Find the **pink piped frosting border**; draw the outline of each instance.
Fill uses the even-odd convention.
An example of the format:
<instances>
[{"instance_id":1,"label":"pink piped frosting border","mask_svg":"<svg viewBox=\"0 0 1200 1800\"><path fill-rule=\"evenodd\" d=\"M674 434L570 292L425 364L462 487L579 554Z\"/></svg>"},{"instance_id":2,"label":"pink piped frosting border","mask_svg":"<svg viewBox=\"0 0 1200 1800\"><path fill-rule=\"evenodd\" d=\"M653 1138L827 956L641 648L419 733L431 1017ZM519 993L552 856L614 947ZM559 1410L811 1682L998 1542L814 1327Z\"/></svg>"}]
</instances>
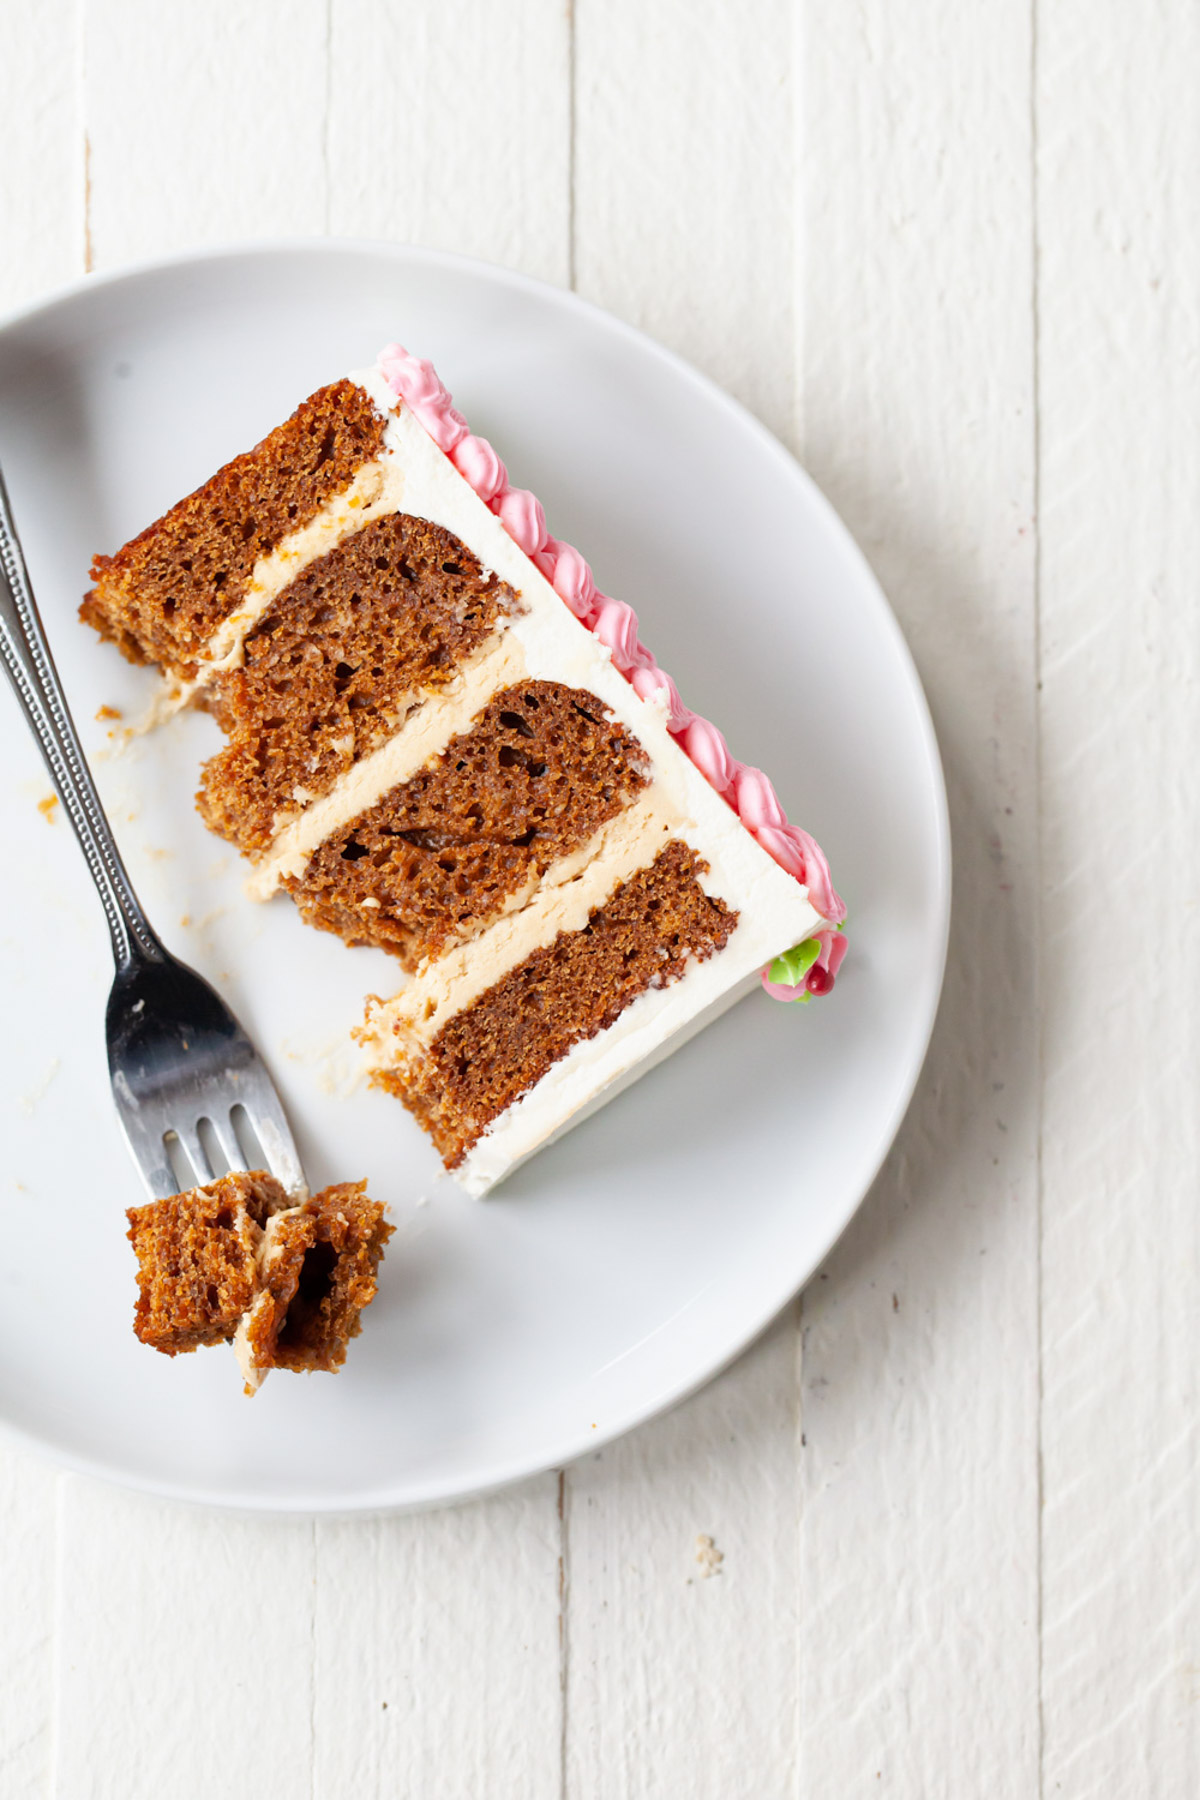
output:
<instances>
[{"instance_id":1,"label":"pink piped frosting border","mask_svg":"<svg viewBox=\"0 0 1200 1800\"><path fill-rule=\"evenodd\" d=\"M614 665L643 700L666 694L668 730L690 760L775 862L807 889L811 903L830 925L814 934L822 949L805 978L803 991L822 995L832 987L847 944L839 929L847 911L832 883L827 861L813 837L788 821L765 773L733 759L717 726L686 708L673 681L639 639L638 617L630 606L598 591L588 564L578 550L548 533L542 505L530 491L510 486L505 466L489 442L472 434L430 362L393 343L379 353L378 368L387 383L550 584L578 620L609 649ZM795 1001L798 989L770 982L764 969L763 988L775 999Z\"/></svg>"}]
</instances>

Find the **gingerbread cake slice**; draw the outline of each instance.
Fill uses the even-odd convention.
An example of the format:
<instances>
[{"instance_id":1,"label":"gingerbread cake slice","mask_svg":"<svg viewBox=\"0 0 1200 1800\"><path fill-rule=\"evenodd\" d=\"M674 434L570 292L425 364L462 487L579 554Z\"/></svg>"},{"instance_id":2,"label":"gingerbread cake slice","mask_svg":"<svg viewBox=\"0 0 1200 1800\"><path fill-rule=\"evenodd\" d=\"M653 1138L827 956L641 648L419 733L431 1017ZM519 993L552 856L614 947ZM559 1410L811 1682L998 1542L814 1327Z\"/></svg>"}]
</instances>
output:
<instances>
[{"instance_id":1,"label":"gingerbread cake slice","mask_svg":"<svg viewBox=\"0 0 1200 1800\"><path fill-rule=\"evenodd\" d=\"M830 989L843 956L842 907L816 843L787 820L766 776L733 760L717 728L692 713L641 640L632 609L599 591L580 553L549 535L536 497L512 486L495 450L469 430L430 365L391 345L374 366L319 391L282 426L111 558L97 558L83 616L128 655L163 667L163 706L205 706L227 737L202 774L200 812L249 859L252 897L289 893L309 923L396 956L397 992L370 998L359 1034L374 1081L409 1107L467 1191L483 1193L540 1145L614 1094L760 981L774 999L795 1000ZM282 1271L298 1226L277 1232Z\"/></svg>"},{"instance_id":2,"label":"gingerbread cake slice","mask_svg":"<svg viewBox=\"0 0 1200 1800\"><path fill-rule=\"evenodd\" d=\"M292 1199L277 1180L265 1171L231 1172L212 1183L128 1210L129 1234L138 1262L138 1293L134 1329L140 1341L170 1357L222 1342L234 1344L248 1394L254 1394L271 1368L332 1371L343 1365L349 1340L361 1330L361 1313L376 1294L376 1271L391 1232L382 1205L367 1198L366 1183L334 1185L300 1203Z\"/></svg>"}]
</instances>

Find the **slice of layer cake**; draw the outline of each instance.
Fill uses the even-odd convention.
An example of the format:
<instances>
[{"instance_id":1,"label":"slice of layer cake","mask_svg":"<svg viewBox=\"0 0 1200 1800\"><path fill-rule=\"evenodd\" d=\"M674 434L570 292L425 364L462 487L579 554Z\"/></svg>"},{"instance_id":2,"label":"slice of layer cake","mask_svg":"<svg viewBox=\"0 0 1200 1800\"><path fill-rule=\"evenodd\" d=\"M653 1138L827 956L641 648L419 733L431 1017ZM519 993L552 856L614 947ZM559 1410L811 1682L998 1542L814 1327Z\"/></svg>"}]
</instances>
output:
<instances>
[{"instance_id":1,"label":"slice of layer cake","mask_svg":"<svg viewBox=\"0 0 1200 1800\"><path fill-rule=\"evenodd\" d=\"M82 616L133 659L158 662L167 677L159 713L190 703L210 710L228 741L202 772L200 812L253 863L248 889L258 900L286 890L314 926L390 951L409 980L391 997L371 997L360 1036L375 1083L403 1100L467 1191L483 1193L537 1147L611 1096L761 980L773 998L796 1000L831 988L843 953L842 906L817 845L787 821L766 776L731 759L719 730L690 711L642 643L632 609L598 591L580 554L549 535L535 496L512 486L494 449L470 432L430 366L393 345L373 367L319 391L270 436L110 558L98 557Z\"/></svg>"},{"instance_id":2,"label":"slice of layer cake","mask_svg":"<svg viewBox=\"0 0 1200 1800\"><path fill-rule=\"evenodd\" d=\"M128 1210L129 1236L138 1260L138 1293L134 1329L140 1341L169 1356L224 1342L234 1343L248 1394L254 1394L271 1368L334 1371L344 1363L349 1340L361 1330L361 1313L376 1295L376 1271L392 1229L384 1220L382 1205L367 1198L365 1183L335 1185L298 1204L268 1172L232 1172L210 1184Z\"/></svg>"}]
</instances>

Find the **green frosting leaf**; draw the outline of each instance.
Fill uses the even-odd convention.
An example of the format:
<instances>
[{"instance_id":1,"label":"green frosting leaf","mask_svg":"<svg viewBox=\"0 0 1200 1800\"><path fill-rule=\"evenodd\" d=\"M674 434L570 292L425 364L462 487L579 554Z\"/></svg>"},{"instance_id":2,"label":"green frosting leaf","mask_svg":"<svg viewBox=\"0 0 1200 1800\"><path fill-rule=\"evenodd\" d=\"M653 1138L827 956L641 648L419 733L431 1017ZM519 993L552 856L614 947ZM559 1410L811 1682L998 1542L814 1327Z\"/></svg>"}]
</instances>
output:
<instances>
[{"instance_id":1,"label":"green frosting leaf","mask_svg":"<svg viewBox=\"0 0 1200 1800\"><path fill-rule=\"evenodd\" d=\"M775 957L769 968L768 979L773 983L781 985L800 986L805 977L820 955L821 946L818 938L811 938ZM809 998L806 992L804 998Z\"/></svg>"}]
</instances>

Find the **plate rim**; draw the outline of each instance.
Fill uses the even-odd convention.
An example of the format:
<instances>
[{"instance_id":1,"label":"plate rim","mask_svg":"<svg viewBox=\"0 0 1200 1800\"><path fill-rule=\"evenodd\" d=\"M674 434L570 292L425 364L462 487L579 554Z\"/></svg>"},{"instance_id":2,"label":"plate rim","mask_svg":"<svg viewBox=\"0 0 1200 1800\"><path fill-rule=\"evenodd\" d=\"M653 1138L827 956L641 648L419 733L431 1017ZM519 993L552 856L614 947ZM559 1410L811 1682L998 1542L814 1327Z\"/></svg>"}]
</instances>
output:
<instances>
[{"instance_id":1,"label":"plate rim","mask_svg":"<svg viewBox=\"0 0 1200 1800\"><path fill-rule=\"evenodd\" d=\"M936 944L913 1015L918 1028L893 1108L882 1124L859 1191L834 1216L814 1259L772 1287L767 1301L697 1370L642 1399L602 1429L566 1433L554 1454L498 1459L468 1478L416 1481L404 1497L335 1505L303 1494L262 1504L231 1493L130 1472L101 1457L70 1450L0 1416L0 1441L46 1458L63 1469L161 1499L253 1518L367 1518L434 1510L480 1498L568 1466L672 1410L721 1375L761 1337L820 1269L859 1211L889 1155L912 1102L927 1056L943 992L952 908L952 840L945 773L930 706L913 654L879 578L848 526L802 463L751 410L679 353L575 291L465 253L370 238L326 234L222 241L138 259L108 270L85 273L0 316L0 337L79 298L186 266L249 259L265 262L290 255L373 255L401 266L441 268L548 300L651 353L758 440L761 447L805 488L821 519L865 579L881 630L890 638L912 700L933 803L934 883L938 912Z\"/></svg>"}]
</instances>

